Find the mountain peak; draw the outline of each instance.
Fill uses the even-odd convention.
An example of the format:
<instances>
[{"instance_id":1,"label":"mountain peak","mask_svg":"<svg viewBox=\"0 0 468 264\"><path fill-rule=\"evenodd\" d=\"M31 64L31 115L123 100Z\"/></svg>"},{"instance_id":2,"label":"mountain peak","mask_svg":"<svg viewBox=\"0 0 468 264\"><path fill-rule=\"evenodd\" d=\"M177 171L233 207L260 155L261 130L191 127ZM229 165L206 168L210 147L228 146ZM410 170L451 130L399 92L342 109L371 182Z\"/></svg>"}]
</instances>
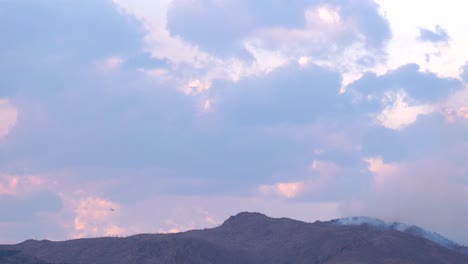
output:
<instances>
[{"instance_id":1,"label":"mountain peak","mask_svg":"<svg viewBox=\"0 0 468 264\"><path fill-rule=\"evenodd\" d=\"M265 221L265 220L270 218L264 214L256 212L241 212L233 216L230 216L223 224L223 226L228 225L244 224L249 223L253 223L261 221Z\"/></svg>"}]
</instances>

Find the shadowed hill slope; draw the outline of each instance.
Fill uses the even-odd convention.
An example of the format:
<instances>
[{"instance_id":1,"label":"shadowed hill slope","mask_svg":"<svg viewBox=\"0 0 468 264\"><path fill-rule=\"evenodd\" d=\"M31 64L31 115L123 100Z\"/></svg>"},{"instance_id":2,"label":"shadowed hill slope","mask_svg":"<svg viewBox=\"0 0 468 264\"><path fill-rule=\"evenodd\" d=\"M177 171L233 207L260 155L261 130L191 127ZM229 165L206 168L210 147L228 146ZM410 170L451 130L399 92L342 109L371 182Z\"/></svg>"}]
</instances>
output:
<instances>
[{"instance_id":1,"label":"shadowed hill slope","mask_svg":"<svg viewBox=\"0 0 468 264\"><path fill-rule=\"evenodd\" d=\"M29 240L19 244L6 247L10 250L17 250L26 255L52 263L106 263L142 263L198 263L202 264L219 263L229 264L240 263L282 263L389 263L422 263L429 264L433 263L468 264L468 257L457 252L443 247L429 240L393 229L378 229L368 225L356 225L352 226L338 225L332 222L321 222L309 223L283 218L270 218L260 213L241 213L228 219L220 226L212 229L197 230L174 234L145 234L122 238L106 238L82 239L59 242Z\"/></svg>"}]
</instances>

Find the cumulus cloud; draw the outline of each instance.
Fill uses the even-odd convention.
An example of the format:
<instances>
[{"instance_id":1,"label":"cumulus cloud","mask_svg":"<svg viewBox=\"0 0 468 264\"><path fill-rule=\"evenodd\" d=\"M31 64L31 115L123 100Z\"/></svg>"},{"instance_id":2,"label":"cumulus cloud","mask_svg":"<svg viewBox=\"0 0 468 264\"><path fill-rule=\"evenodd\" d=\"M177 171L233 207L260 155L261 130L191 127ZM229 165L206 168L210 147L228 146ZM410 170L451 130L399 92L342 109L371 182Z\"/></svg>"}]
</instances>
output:
<instances>
[{"instance_id":1,"label":"cumulus cloud","mask_svg":"<svg viewBox=\"0 0 468 264\"><path fill-rule=\"evenodd\" d=\"M2 78L0 82L0 160L0 207L12 212L8 219L0 220L0 226L13 226L12 219L24 221L14 227L31 231L37 222L43 224L40 235L54 234L56 238L125 234L140 232L171 232L213 226L239 211L261 211L273 216L285 216L311 221L340 217L341 202L353 200L352 208L362 209L377 216L388 217L401 208L392 209L386 214L369 205L368 197L374 197L385 206L392 198L391 188L402 189L404 200L413 198L405 188L424 181L423 176L414 181L409 179L414 171L459 194L446 198L435 192L442 205L461 197L467 176L456 172L457 186L447 183L453 179L436 176L451 170L419 171L417 167L440 161L447 168L465 163L467 145L466 98L462 79L440 77L437 72L422 70L418 64L403 65L389 71L376 73L375 65L385 63L386 44L391 38L390 24L373 1L297 1L293 3L244 1L127 1L101 2L85 1L53 5L43 2L0 3L0 27L16 25L6 31L10 37L0 44ZM33 200L44 201L37 209L30 209ZM17 236L8 233L9 238L28 238L26 233ZM38 218L45 215L53 229ZM429 215L429 210L420 210L421 215ZM213 32L221 34L222 38L212 36Z\"/></svg>"},{"instance_id":2,"label":"cumulus cloud","mask_svg":"<svg viewBox=\"0 0 468 264\"><path fill-rule=\"evenodd\" d=\"M389 71L384 74L380 75L373 73L368 73L358 80L350 84L347 89L353 92L356 92L361 95L363 101L370 101L370 104L377 101L377 106L382 102L379 102L385 92L403 90L413 99L419 102L424 103L440 102L447 98L450 94L464 87L458 79L439 77L436 73L427 71L421 71L419 65L415 64L406 64L394 70Z\"/></svg>"},{"instance_id":3,"label":"cumulus cloud","mask_svg":"<svg viewBox=\"0 0 468 264\"><path fill-rule=\"evenodd\" d=\"M265 76L248 78L235 83L219 83L218 86L224 86L224 90L213 91L213 96L219 104L218 109L232 120L248 124L301 123L310 122L318 118L337 114L344 108L347 103L339 93L340 87L340 77L336 72L330 71L318 66L312 66L305 69L301 69L295 65L290 65L276 70Z\"/></svg>"},{"instance_id":4,"label":"cumulus cloud","mask_svg":"<svg viewBox=\"0 0 468 264\"><path fill-rule=\"evenodd\" d=\"M120 213L120 206L117 204L111 201L97 197L87 197L74 202L74 215L72 231L72 237L77 238L87 237L108 236L113 235L111 236L123 235L126 231L122 228L116 222L117 217Z\"/></svg>"},{"instance_id":5,"label":"cumulus cloud","mask_svg":"<svg viewBox=\"0 0 468 264\"><path fill-rule=\"evenodd\" d=\"M298 32L312 22L315 27L311 32L323 30L327 31L327 26L321 26L315 23L334 24L342 22L355 27L356 31L362 34L371 46L378 46L385 42L391 35L388 23L379 13L377 5L371 1L298 1L294 3L271 3L243 1L214 1L208 0L195 3L191 1L180 0L171 2L168 18L168 27L171 32L201 47L205 50L226 53L231 53L242 48L243 39L254 37L258 30L278 29L283 28L285 32ZM350 30L342 33L349 34ZM312 37L308 40L314 41Z\"/></svg>"},{"instance_id":6,"label":"cumulus cloud","mask_svg":"<svg viewBox=\"0 0 468 264\"><path fill-rule=\"evenodd\" d=\"M434 30L432 30L425 28L420 28L419 33L418 39L419 41L436 43L448 43L451 39L449 35L447 30L442 28L440 25L436 25Z\"/></svg>"},{"instance_id":7,"label":"cumulus cloud","mask_svg":"<svg viewBox=\"0 0 468 264\"><path fill-rule=\"evenodd\" d=\"M188 88L184 85L195 79L211 82L216 79L238 80L248 76L265 74L303 56L310 56L325 66L346 71L348 75L358 76L363 71L383 61L385 56L383 50L391 35L389 24L385 17L380 14L379 6L371 1L300 1L293 4L240 1L179 1L160 1L156 3L150 3L143 1L130 2L123 0L114 1L122 10L135 16L142 22L146 31L146 49L153 57L165 60L172 64L170 71L177 76L181 89ZM159 12L147 12L152 8Z\"/></svg>"},{"instance_id":8,"label":"cumulus cloud","mask_svg":"<svg viewBox=\"0 0 468 264\"><path fill-rule=\"evenodd\" d=\"M386 93L384 98L385 102L385 106L381 113L377 117L378 121L385 127L399 130L415 122L419 115L425 115L431 113L435 109L430 105L417 105L409 106L405 100L407 96L405 92L399 91L395 92L390 92Z\"/></svg>"}]
</instances>

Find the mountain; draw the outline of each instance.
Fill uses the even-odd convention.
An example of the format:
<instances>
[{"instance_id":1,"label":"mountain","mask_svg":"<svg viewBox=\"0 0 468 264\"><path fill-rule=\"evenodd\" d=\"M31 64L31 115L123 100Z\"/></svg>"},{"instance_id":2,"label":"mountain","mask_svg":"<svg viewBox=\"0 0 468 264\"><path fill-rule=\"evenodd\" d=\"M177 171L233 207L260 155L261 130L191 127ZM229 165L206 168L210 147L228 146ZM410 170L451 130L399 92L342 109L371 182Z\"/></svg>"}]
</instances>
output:
<instances>
[{"instance_id":1,"label":"mountain","mask_svg":"<svg viewBox=\"0 0 468 264\"><path fill-rule=\"evenodd\" d=\"M271 218L259 213L240 213L229 218L220 226L212 229L196 230L174 234L143 234L122 238L102 238L70 240L61 242L29 240L19 244L0 246L0 251L26 258L26 263L0 257L0 263L5 264L22 263L49 264L68 263L66 264L91 263L103 264L112 263L132 264L161 263L185 263L202 264L221 263L225 264L302 263L328 264L339 263L345 264L360 263L406 264L415 263L434 264L438 263L457 264L468 264L468 256L440 245L419 235L401 231L397 228L384 228L366 223L356 224L344 224L338 220L323 222L308 223L285 218Z\"/></svg>"},{"instance_id":2,"label":"mountain","mask_svg":"<svg viewBox=\"0 0 468 264\"><path fill-rule=\"evenodd\" d=\"M11 264L52 264L38 259L19 250L4 249L0 249L0 263Z\"/></svg>"},{"instance_id":3,"label":"mountain","mask_svg":"<svg viewBox=\"0 0 468 264\"><path fill-rule=\"evenodd\" d=\"M385 222L379 219L372 218L368 217L350 217L348 218L344 218L332 220L331 222L336 224L352 226L361 225L368 225L374 228L383 229L391 229L396 230L427 239L444 247L464 254L468 255L468 248L461 245L452 241L445 237L437 233L429 231L420 227L413 225L408 225L403 223L397 222Z\"/></svg>"}]
</instances>

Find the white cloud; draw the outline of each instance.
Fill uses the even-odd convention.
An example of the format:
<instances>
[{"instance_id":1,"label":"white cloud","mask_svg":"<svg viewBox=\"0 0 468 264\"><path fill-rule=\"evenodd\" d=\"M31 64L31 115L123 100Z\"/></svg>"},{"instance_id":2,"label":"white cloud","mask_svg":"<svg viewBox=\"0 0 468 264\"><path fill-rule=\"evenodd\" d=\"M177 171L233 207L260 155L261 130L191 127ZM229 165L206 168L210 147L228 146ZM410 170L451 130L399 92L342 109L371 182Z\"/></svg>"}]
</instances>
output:
<instances>
[{"instance_id":1,"label":"white cloud","mask_svg":"<svg viewBox=\"0 0 468 264\"><path fill-rule=\"evenodd\" d=\"M301 56L298 60L298 63L299 65L304 67L305 66L309 64L310 62L310 61L309 57L305 56Z\"/></svg>"},{"instance_id":2,"label":"white cloud","mask_svg":"<svg viewBox=\"0 0 468 264\"><path fill-rule=\"evenodd\" d=\"M1 99L0 97L0 138L5 137L17 123L18 115L18 111L8 99Z\"/></svg>"},{"instance_id":3,"label":"white cloud","mask_svg":"<svg viewBox=\"0 0 468 264\"><path fill-rule=\"evenodd\" d=\"M317 9L318 16L323 22L331 24L340 23L340 17L338 13L337 12L326 7L321 7Z\"/></svg>"},{"instance_id":4,"label":"white cloud","mask_svg":"<svg viewBox=\"0 0 468 264\"><path fill-rule=\"evenodd\" d=\"M259 71L263 71L267 68L264 64L269 62L269 56L261 56L258 62L250 64L245 62L237 58L222 59L208 53L176 36L174 36L167 30L167 11L171 2L170 0L158 1L151 1L143 0L135 1L113 0L122 10L135 16L143 23L146 33L145 39L146 49L154 58L165 59L169 60L172 64L169 75L173 75L172 78L181 82L182 90L186 89L185 83L195 80L203 80L208 83L215 78L237 80L244 76L253 74ZM184 66L188 65L193 68L187 73ZM186 74L192 77L186 77L180 78Z\"/></svg>"},{"instance_id":5,"label":"white cloud","mask_svg":"<svg viewBox=\"0 0 468 264\"><path fill-rule=\"evenodd\" d=\"M168 0L155 3L147 0L130 1L122 0L113 0L121 9L135 16L143 22L147 33L145 38L146 48L155 58L166 59L172 64L169 75L181 83L182 90L187 90L186 83L198 80L209 83L216 79L239 80L249 76L266 74L281 66L295 61L299 57L298 63L302 66L306 65L312 60L319 65L339 71L346 75L343 86L362 75L369 67L361 65L358 61L365 56L373 56L372 52L365 46L365 38L359 31L358 26L351 17L344 21L336 10L328 6L313 7L306 9L303 14L307 24L302 28L264 27L252 28L252 32L247 34L240 39L241 46L255 59L253 60L237 57L220 58L170 33L167 28L167 11L172 1ZM185 6L177 8L191 8ZM190 70L185 66L190 65Z\"/></svg>"},{"instance_id":6,"label":"white cloud","mask_svg":"<svg viewBox=\"0 0 468 264\"><path fill-rule=\"evenodd\" d=\"M388 51L389 56L387 66L389 68L394 68L409 63L417 63L423 66L423 70L429 70L445 77L458 77L458 68L468 60L468 51L466 47L468 44L468 38L466 34L466 28L468 24L465 19L466 3L455 0L439 1L414 1L392 0L375 0L379 3L390 22L392 26L393 37L389 44ZM452 41L448 47L434 47L433 45L421 43L417 40L418 32L419 28L432 28L438 24L448 29ZM432 56L431 61L427 64L425 54L433 54L440 53L440 56ZM420 12L423 8L424 12Z\"/></svg>"},{"instance_id":7,"label":"white cloud","mask_svg":"<svg viewBox=\"0 0 468 264\"><path fill-rule=\"evenodd\" d=\"M428 114L434 111L434 107L426 104L410 106L406 101L408 99L408 95L403 91L399 91L397 92L388 92L385 94L384 101L386 105L382 112L377 116L377 120L385 127L397 130L400 130L411 124L416 121L418 116Z\"/></svg>"}]
</instances>

